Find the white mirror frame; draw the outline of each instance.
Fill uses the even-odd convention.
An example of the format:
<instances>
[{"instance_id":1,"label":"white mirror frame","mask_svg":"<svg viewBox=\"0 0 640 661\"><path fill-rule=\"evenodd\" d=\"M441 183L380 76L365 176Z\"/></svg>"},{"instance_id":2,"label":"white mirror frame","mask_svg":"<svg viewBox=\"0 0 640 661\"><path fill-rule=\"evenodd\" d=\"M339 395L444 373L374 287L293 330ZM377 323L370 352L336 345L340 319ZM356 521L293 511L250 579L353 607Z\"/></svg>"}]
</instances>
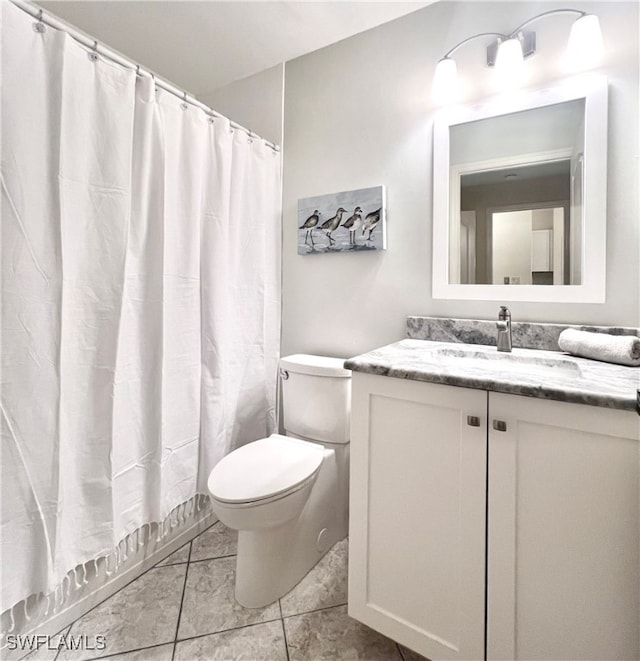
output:
<instances>
[{"instance_id":1,"label":"white mirror frame","mask_svg":"<svg viewBox=\"0 0 640 661\"><path fill-rule=\"evenodd\" d=\"M441 109L434 122L433 187L433 240L432 253L433 269L432 296L436 299L549 302L604 303L606 296L606 204L607 182L607 114L608 94L606 77L592 74L566 80L556 86L537 90L513 92L489 99L480 104ZM459 124L564 102L585 98L585 121L582 246L582 279L580 285L517 285L455 284L450 282L450 243L458 233L457 227L452 230L450 207L452 197L456 199L456 192L450 189L449 127Z\"/></svg>"}]
</instances>

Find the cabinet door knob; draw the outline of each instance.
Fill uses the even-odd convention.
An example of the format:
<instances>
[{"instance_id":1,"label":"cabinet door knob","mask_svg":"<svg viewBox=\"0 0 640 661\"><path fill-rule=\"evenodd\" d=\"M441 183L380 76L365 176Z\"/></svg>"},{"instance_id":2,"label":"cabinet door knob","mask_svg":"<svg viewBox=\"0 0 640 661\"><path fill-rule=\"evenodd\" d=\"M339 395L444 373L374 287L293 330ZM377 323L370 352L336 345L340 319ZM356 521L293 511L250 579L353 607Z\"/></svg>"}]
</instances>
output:
<instances>
[{"instance_id":1,"label":"cabinet door knob","mask_svg":"<svg viewBox=\"0 0 640 661\"><path fill-rule=\"evenodd\" d=\"M468 416L467 417L467 423L469 426L476 427L480 427L480 418L476 416L472 416L470 415Z\"/></svg>"},{"instance_id":2,"label":"cabinet door knob","mask_svg":"<svg viewBox=\"0 0 640 661\"><path fill-rule=\"evenodd\" d=\"M505 432L507 429L507 425L505 421L499 420L495 420L494 418L493 423L493 429L501 432Z\"/></svg>"}]
</instances>

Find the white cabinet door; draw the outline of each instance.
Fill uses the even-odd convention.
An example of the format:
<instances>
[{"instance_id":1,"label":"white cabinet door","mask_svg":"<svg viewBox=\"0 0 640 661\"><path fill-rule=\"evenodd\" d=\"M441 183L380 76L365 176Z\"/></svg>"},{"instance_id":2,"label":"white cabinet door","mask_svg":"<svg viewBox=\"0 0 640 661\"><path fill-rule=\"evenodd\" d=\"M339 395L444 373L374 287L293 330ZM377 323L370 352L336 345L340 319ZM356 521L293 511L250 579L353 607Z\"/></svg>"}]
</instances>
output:
<instances>
[{"instance_id":1,"label":"white cabinet door","mask_svg":"<svg viewBox=\"0 0 640 661\"><path fill-rule=\"evenodd\" d=\"M352 390L349 615L431 659L481 659L484 655L486 458L486 392L379 376L354 372ZM479 426L469 426L466 416L478 416Z\"/></svg>"},{"instance_id":2,"label":"white cabinet door","mask_svg":"<svg viewBox=\"0 0 640 661\"><path fill-rule=\"evenodd\" d=\"M488 592L488 659L610 659L640 659L640 549L640 451L638 418L636 413L494 393L489 397ZM493 420L506 422L506 432L493 429Z\"/></svg>"}]
</instances>

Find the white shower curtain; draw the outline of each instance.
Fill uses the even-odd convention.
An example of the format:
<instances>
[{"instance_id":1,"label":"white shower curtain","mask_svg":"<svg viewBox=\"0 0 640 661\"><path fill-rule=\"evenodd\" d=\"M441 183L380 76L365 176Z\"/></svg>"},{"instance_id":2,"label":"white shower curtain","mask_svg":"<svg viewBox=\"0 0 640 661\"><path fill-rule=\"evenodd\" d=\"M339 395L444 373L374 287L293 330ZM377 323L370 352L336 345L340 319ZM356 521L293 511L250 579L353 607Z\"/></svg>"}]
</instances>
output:
<instances>
[{"instance_id":1,"label":"white shower curtain","mask_svg":"<svg viewBox=\"0 0 640 661\"><path fill-rule=\"evenodd\" d=\"M6 1L2 5L2 440L1 471L2 611L34 593L51 593L75 567L111 553L120 541L149 522L162 522L172 510L206 491L206 477L217 461L234 447L273 431L280 313L280 157L263 142L206 113L155 87L152 80L101 58L96 61L65 33L48 28L43 34L33 30L34 19Z\"/></svg>"}]
</instances>

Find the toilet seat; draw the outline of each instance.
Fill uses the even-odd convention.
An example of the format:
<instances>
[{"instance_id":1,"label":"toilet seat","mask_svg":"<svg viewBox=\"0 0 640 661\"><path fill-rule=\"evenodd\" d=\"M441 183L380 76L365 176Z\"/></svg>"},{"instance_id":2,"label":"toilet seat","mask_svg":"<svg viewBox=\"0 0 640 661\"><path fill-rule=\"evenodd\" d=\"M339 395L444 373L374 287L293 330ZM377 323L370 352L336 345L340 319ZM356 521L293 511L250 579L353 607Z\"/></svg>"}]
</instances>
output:
<instances>
[{"instance_id":1,"label":"toilet seat","mask_svg":"<svg viewBox=\"0 0 640 661\"><path fill-rule=\"evenodd\" d=\"M221 460L213 469L208 480L208 489L215 500L228 505L239 506L264 503L285 497L306 485L316 475L323 461L324 450L322 446L278 434L274 434L269 437L252 442L235 450Z\"/></svg>"}]
</instances>

